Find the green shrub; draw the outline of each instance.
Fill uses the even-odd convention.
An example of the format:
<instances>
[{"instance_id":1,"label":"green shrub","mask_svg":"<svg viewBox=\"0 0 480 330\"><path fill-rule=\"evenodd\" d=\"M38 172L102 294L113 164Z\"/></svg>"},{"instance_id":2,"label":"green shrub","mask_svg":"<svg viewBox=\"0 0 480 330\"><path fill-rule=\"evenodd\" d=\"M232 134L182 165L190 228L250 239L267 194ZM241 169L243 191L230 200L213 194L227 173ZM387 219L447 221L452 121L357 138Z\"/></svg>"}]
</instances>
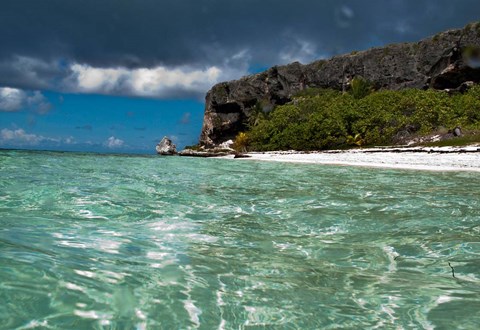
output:
<instances>
[{"instance_id":1,"label":"green shrub","mask_svg":"<svg viewBox=\"0 0 480 330\"><path fill-rule=\"evenodd\" d=\"M393 144L398 136L407 135L424 135L437 131L443 127L449 129L459 126L465 129L480 130L480 85L475 85L466 93L451 96L443 91L410 89L398 91L375 91L362 87L363 93L342 93L338 91L326 89L313 89L297 94L291 103L276 107L268 116L259 120L248 133L248 145L251 150L318 150L356 146Z\"/></svg>"},{"instance_id":2,"label":"green shrub","mask_svg":"<svg viewBox=\"0 0 480 330\"><path fill-rule=\"evenodd\" d=\"M350 83L351 87L351 92L354 98L356 99L360 99L366 96L372 92L372 87L370 83L362 77L359 76L352 79Z\"/></svg>"}]
</instances>

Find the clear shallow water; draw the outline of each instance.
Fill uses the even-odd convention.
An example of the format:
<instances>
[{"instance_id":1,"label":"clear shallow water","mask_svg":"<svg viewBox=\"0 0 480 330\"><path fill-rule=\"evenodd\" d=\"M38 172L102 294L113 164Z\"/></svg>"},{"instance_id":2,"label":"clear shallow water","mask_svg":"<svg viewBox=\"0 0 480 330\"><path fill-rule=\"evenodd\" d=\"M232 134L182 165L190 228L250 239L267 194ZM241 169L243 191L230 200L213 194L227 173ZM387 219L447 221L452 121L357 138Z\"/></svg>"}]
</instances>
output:
<instances>
[{"instance_id":1,"label":"clear shallow water","mask_svg":"<svg viewBox=\"0 0 480 330\"><path fill-rule=\"evenodd\" d=\"M171 157L138 157L10 151L0 151L0 329L48 328L53 329L260 329L333 329L400 328L476 329L480 323L480 183L478 173L438 173L329 166ZM448 261L455 270L454 279Z\"/></svg>"}]
</instances>

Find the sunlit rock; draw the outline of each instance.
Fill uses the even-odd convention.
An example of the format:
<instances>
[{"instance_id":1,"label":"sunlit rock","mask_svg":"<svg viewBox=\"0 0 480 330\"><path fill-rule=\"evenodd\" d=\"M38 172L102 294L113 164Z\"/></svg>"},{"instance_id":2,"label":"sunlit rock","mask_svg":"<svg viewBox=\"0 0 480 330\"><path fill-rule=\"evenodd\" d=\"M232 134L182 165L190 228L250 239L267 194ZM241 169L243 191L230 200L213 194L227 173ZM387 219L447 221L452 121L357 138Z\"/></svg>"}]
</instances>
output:
<instances>
[{"instance_id":1,"label":"sunlit rock","mask_svg":"<svg viewBox=\"0 0 480 330\"><path fill-rule=\"evenodd\" d=\"M161 141L157 144L156 149L157 154L164 155L173 155L177 154L176 148L175 144L173 144L172 140L165 136Z\"/></svg>"}]
</instances>

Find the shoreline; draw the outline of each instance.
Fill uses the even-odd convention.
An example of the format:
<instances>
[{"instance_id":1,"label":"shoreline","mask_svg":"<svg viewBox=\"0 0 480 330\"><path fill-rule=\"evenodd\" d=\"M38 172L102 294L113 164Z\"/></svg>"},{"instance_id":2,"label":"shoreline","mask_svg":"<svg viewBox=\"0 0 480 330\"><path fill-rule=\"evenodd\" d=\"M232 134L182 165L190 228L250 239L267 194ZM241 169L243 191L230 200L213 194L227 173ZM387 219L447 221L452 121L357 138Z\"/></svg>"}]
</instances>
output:
<instances>
[{"instance_id":1,"label":"shoreline","mask_svg":"<svg viewBox=\"0 0 480 330\"><path fill-rule=\"evenodd\" d=\"M469 146L465 147L422 147L402 148L394 147L322 151L309 152L287 151L261 152L255 152L245 153L250 157L244 158L239 158L239 160L269 161L312 164L346 166L415 170L438 171L461 171L480 172L480 146ZM233 156L221 157L224 158L233 159Z\"/></svg>"}]
</instances>

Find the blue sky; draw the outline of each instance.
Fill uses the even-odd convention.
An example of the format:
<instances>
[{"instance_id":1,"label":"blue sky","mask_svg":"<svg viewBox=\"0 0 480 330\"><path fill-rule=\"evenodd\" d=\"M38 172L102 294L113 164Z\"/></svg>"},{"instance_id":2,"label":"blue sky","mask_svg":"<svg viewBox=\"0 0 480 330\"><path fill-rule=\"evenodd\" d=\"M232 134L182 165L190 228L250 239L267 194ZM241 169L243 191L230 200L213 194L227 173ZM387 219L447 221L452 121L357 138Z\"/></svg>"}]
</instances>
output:
<instances>
[{"instance_id":1,"label":"blue sky","mask_svg":"<svg viewBox=\"0 0 480 330\"><path fill-rule=\"evenodd\" d=\"M476 0L364 0L299 0L295 1L211 0L160 1L148 0L129 1L109 0L42 0L7 0L0 3L0 139L0 148L15 148L134 153L154 153L156 143L165 135L170 136L180 149L198 141L202 123L205 93L216 83L239 78L250 73L258 72L271 66L298 61L304 63L338 54L396 42L415 41L447 29L461 27L480 18L480 3Z\"/></svg>"},{"instance_id":2,"label":"blue sky","mask_svg":"<svg viewBox=\"0 0 480 330\"><path fill-rule=\"evenodd\" d=\"M34 109L27 109L23 111L13 111L1 113L1 122L4 136L13 133L13 138L5 140L3 147L58 150L111 152L152 153L156 144L165 135L170 136L180 147L197 143L203 117L204 103L196 99L174 100L163 100L150 98L128 97L91 94L71 94L52 92L43 92L44 96L51 107L48 113L40 114Z\"/></svg>"}]
</instances>

